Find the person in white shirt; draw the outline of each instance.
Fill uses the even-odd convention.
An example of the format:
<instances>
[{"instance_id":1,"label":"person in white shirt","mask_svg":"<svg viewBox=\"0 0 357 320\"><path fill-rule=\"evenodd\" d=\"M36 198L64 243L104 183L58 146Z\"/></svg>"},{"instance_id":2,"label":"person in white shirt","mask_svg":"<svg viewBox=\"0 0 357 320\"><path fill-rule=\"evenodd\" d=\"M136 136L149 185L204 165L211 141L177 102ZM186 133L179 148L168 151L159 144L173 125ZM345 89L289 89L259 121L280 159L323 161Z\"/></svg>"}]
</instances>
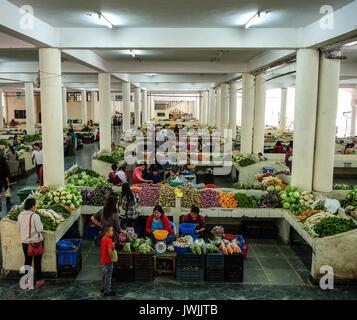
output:
<instances>
[{"instance_id":1,"label":"person in white shirt","mask_svg":"<svg viewBox=\"0 0 357 320\"><path fill-rule=\"evenodd\" d=\"M38 176L38 181L36 182L39 182L40 178L39 171L40 173L40 168L42 167L43 163L43 151L40 146L39 143L35 143L34 145L34 149L35 149L32 154L32 164L34 164L34 159L36 162L36 172Z\"/></svg>"},{"instance_id":2,"label":"person in white shirt","mask_svg":"<svg viewBox=\"0 0 357 320\"><path fill-rule=\"evenodd\" d=\"M39 215L35 213L36 207L36 200L32 198L28 198L25 202L25 210L20 213L18 217L17 224L18 228L20 231L23 249L25 257L25 261L24 265L32 266L32 256L28 256L28 251L29 243L36 243L43 242L43 235L42 237L43 225ZM38 288L42 286L46 281L42 280L41 265L42 255L34 256L35 278L36 282L34 287ZM28 279L26 283L28 286ZM29 285L33 288L32 284Z\"/></svg>"},{"instance_id":3,"label":"person in white shirt","mask_svg":"<svg viewBox=\"0 0 357 320\"><path fill-rule=\"evenodd\" d=\"M124 167L120 167L118 172L116 174L119 178L121 180L121 184L123 184L127 182L127 177L124 171Z\"/></svg>"}]
</instances>

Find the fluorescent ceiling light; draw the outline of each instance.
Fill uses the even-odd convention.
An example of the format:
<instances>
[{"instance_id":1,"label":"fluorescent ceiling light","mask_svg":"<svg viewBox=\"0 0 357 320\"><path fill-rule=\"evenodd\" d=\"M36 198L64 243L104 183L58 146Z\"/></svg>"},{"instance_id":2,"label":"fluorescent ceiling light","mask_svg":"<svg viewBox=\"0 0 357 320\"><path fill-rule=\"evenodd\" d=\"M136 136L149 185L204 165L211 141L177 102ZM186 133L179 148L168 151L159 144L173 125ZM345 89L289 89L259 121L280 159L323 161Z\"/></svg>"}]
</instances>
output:
<instances>
[{"instance_id":1,"label":"fluorescent ceiling light","mask_svg":"<svg viewBox=\"0 0 357 320\"><path fill-rule=\"evenodd\" d=\"M349 47L357 45L357 41L354 41L343 45L343 47Z\"/></svg>"},{"instance_id":2,"label":"fluorescent ceiling light","mask_svg":"<svg viewBox=\"0 0 357 320\"><path fill-rule=\"evenodd\" d=\"M256 24L262 21L267 14L269 12L263 11L261 12L256 12L252 18L245 24L245 28L249 28L251 25Z\"/></svg>"},{"instance_id":3,"label":"fluorescent ceiling light","mask_svg":"<svg viewBox=\"0 0 357 320\"><path fill-rule=\"evenodd\" d=\"M131 50L129 51L133 58L137 57L136 56L136 55L134 51L135 50Z\"/></svg>"},{"instance_id":4,"label":"fluorescent ceiling light","mask_svg":"<svg viewBox=\"0 0 357 320\"><path fill-rule=\"evenodd\" d=\"M108 19L104 17L102 13L96 13L91 15L93 19L97 21L99 23L103 25L105 25L109 28L112 28L112 24Z\"/></svg>"}]
</instances>

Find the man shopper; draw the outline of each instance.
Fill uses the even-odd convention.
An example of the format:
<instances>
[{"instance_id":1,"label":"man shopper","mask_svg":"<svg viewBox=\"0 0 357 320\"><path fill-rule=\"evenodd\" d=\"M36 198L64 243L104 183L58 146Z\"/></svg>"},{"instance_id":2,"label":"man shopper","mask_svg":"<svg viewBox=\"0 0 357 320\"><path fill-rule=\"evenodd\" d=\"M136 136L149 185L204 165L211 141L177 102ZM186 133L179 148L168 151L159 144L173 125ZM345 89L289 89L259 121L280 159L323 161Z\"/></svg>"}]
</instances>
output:
<instances>
[{"instance_id":1,"label":"man shopper","mask_svg":"<svg viewBox=\"0 0 357 320\"><path fill-rule=\"evenodd\" d=\"M39 173L41 166L42 168L43 162L43 151L41 148L39 143L35 143L34 146L34 150L32 154L32 164L34 164L34 159L36 163L36 171L38 178L37 184L39 181L40 177Z\"/></svg>"}]
</instances>

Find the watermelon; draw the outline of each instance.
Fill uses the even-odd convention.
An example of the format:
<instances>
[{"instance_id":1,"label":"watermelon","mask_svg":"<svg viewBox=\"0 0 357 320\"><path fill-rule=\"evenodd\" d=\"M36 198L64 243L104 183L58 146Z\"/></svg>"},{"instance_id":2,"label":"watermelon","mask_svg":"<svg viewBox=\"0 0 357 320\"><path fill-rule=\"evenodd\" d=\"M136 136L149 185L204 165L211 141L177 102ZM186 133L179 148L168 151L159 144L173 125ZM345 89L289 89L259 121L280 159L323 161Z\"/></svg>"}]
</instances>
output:
<instances>
[{"instance_id":1,"label":"watermelon","mask_svg":"<svg viewBox=\"0 0 357 320\"><path fill-rule=\"evenodd\" d=\"M235 183L233 186L233 188L238 189L242 189L243 187L244 186L240 183Z\"/></svg>"}]
</instances>

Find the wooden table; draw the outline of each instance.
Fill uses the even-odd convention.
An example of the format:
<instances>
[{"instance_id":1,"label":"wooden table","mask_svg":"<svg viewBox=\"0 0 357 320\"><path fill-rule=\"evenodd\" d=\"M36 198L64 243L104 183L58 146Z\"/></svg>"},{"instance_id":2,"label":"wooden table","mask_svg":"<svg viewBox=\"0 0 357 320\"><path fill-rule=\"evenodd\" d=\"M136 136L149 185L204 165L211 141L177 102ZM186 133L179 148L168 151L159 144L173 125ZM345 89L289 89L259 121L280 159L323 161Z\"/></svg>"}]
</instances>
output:
<instances>
[{"instance_id":1,"label":"wooden table","mask_svg":"<svg viewBox=\"0 0 357 320\"><path fill-rule=\"evenodd\" d=\"M176 274L176 253L174 252L169 252L162 255L155 256L154 259L154 272L155 276L157 273L158 275L165 274L172 274L175 278ZM172 262L173 268L170 270L163 270L157 269L157 260L171 260Z\"/></svg>"}]
</instances>

